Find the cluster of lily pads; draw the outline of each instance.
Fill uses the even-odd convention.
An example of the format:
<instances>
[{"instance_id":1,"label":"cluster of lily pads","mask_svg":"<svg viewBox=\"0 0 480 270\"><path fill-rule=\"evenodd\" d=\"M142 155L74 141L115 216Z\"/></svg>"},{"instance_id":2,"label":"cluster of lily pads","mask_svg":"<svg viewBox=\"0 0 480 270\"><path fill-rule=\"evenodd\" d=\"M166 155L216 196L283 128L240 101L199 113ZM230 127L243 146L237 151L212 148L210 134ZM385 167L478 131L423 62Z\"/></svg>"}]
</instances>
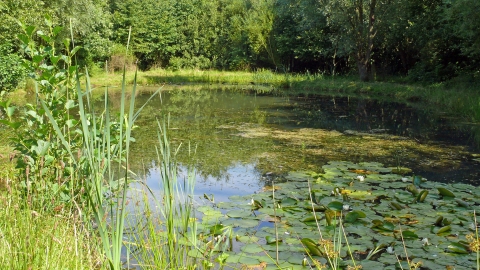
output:
<instances>
[{"instance_id":1,"label":"cluster of lily pads","mask_svg":"<svg viewBox=\"0 0 480 270\"><path fill-rule=\"evenodd\" d=\"M198 229L201 235L223 236L207 240L222 242L213 247L222 251L219 263L234 268L257 269L305 269L327 267L341 269L360 265L365 269L451 269L477 269L479 243L478 239L475 214L480 196L480 188L465 184L445 184L426 180L419 176L402 176L409 169L384 167L381 163L356 163L342 162L330 162L323 166L323 172L292 172L285 176L281 183L277 183L261 192L247 196L230 196L229 201L198 207L198 211L202 213ZM228 229L234 228L228 236L223 233ZM332 258L340 263L332 266Z\"/></svg>"}]
</instances>

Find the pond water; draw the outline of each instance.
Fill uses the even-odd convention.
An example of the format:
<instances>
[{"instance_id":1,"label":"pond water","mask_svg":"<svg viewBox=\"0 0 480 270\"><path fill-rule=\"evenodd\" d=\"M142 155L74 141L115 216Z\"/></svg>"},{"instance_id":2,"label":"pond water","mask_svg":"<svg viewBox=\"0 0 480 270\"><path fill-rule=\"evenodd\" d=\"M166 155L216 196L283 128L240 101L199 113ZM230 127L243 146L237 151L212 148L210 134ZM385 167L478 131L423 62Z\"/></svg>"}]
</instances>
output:
<instances>
[{"instance_id":1,"label":"pond water","mask_svg":"<svg viewBox=\"0 0 480 270\"><path fill-rule=\"evenodd\" d=\"M253 89L190 86L165 92L149 102L138 119L130 167L157 194L161 189L160 173L156 149L158 126L167 121L170 142L175 149L179 148L176 158L180 166L180 182L187 177L187 167L196 167L195 201L202 227L206 230L221 216L224 225L234 225L238 239L233 242L233 252L257 253L258 244L271 251L267 238L276 235L272 227L278 223L285 241L292 241L283 248L294 248L280 257L292 257L290 263L300 264L304 252L297 250L301 240L315 239L319 236L307 228L312 221L305 221L311 213L305 212L308 206L309 187L305 181L311 175L320 176L312 188L319 204L331 209L343 209L347 202L357 209L345 216L351 240L357 250L355 260L363 260L376 243L387 243L397 240L393 228L396 217L390 214L396 211L400 218L408 219L403 224L412 224L417 211L430 214L418 218L419 226L408 231L410 249L421 252L428 269L436 269L435 257L449 247L445 239L458 239L469 231L469 218L463 218L471 214L471 206L477 207L476 199L480 194L480 189L461 184L446 187L458 195L456 201L448 198L449 190L437 194L435 189L443 186L435 183L466 183L478 186L479 173L477 167L480 155L476 154L475 142L471 135L454 122L443 116L401 104L354 97L314 96L284 96L266 95ZM414 183L423 189L413 201L403 177L392 173L370 175L371 171L393 172L385 167L411 168L409 175L419 175L429 180L424 183L413 176ZM272 183L281 189L276 192L284 208L275 210L266 206L271 201L270 194ZM396 262L387 254L363 264L371 269ZM428 252L419 249L425 236L436 244L435 249ZM337 190L338 186L351 187L343 190L343 202L329 192ZM456 234L443 235L444 230L450 232L451 219L464 220L451 225ZM439 222L436 207L448 207L449 211L444 211ZM151 95L144 94L137 97L139 105L144 103ZM358 182L358 173L365 173L369 183ZM272 222L272 216L290 219L286 222ZM250 200L261 203L263 208L255 210ZM362 220L366 216L373 219L374 226ZM232 255L229 262L240 262L241 258ZM255 257L250 265L266 261ZM451 264L453 259L447 258L443 264ZM297 239L288 236L297 232ZM423 203L429 191L428 203ZM259 243L250 243L253 237ZM466 260L464 264L470 266L471 262Z\"/></svg>"},{"instance_id":2,"label":"pond water","mask_svg":"<svg viewBox=\"0 0 480 270\"><path fill-rule=\"evenodd\" d=\"M248 89L215 88L207 86L193 86L163 92L160 97L153 98L144 109L137 123L139 127L133 134L137 141L134 145L132 167L139 175L144 175L150 188L158 189L158 180L154 172L156 167L157 121L169 117L169 135L172 145L182 145L177 158L181 165L195 165L197 174L196 194L213 194L217 200L226 200L231 195L249 194L259 190L273 180L282 182L282 176L290 171L305 170L319 172L326 162L334 160L357 162L380 162L387 166L398 166L410 168L414 173L432 181L447 182L461 182L476 185L479 178L473 138L446 118L401 104L349 97L315 96L305 96L295 97L264 95L259 91ZM142 105L150 96L146 94L136 97Z\"/></svg>"}]
</instances>

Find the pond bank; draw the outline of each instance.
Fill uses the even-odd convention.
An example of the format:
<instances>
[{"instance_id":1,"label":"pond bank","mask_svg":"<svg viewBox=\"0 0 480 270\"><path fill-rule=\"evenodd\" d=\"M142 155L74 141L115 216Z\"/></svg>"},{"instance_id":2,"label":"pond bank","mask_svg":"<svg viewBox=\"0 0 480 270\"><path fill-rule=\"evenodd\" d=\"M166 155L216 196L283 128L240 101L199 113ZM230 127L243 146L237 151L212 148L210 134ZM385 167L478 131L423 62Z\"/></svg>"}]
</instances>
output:
<instances>
[{"instance_id":1,"label":"pond bank","mask_svg":"<svg viewBox=\"0 0 480 270\"><path fill-rule=\"evenodd\" d=\"M418 83L406 83L404 79L399 77L388 80L373 82L359 82L357 78L349 76L329 77L318 74L282 74L264 70L253 72L203 71L195 70L185 70L175 71L158 69L144 72L138 72L137 83L143 86L147 86L197 83L269 86L270 91L288 95L311 94L331 94L356 95L411 104L430 107L438 112L453 116L460 117L462 121L476 123L480 122L480 98L478 94L478 85L475 81L469 82L450 82L425 85ZM122 74L99 74L91 78L92 84L97 86L110 85L119 86L122 80ZM133 83L134 72L126 72L127 82Z\"/></svg>"}]
</instances>

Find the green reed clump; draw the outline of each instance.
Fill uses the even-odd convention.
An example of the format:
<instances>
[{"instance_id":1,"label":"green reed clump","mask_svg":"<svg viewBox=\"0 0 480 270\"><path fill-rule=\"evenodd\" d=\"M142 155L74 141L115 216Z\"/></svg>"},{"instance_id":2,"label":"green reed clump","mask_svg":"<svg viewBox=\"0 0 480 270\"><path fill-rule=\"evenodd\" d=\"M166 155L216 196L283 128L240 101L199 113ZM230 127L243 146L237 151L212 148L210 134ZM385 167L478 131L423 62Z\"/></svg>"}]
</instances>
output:
<instances>
[{"instance_id":1,"label":"green reed clump","mask_svg":"<svg viewBox=\"0 0 480 270\"><path fill-rule=\"evenodd\" d=\"M167 132L168 128L167 119L162 123L158 122L158 136L157 155L160 173L159 183L162 188L158 195L150 190L141 192L143 200L137 202L136 205L140 205L135 210L135 214L129 217L133 229L130 246L131 253L142 269L194 269L198 267L195 258L188 256L190 250L196 249L197 241L196 221L194 217L193 195L195 183L194 170L189 168L185 179L179 179L178 172L178 166L176 158L180 145L176 148L172 149Z\"/></svg>"}]
</instances>

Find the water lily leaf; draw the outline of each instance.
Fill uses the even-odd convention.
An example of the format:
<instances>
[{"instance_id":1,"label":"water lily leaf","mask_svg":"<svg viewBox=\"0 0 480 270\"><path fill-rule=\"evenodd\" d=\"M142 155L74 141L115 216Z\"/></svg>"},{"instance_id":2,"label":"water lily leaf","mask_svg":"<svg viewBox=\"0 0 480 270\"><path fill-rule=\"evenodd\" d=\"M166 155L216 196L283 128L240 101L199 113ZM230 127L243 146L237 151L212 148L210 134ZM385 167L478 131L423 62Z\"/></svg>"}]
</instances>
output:
<instances>
[{"instance_id":1,"label":"water lily leaf","mask_svg":"<svg viewBox=\"0 0 480 270\"><path fill-rule=\"evenodd\" d=\"M381 187L390 189L392 188L397 189L401 188L405 188L405 183L401 182L383 182L378 185Z\"/></svg>"},{"instance_id":2,"label":"water lily leaf","mask_svg":"<svg viewBox=\"0 0 480 270\"><path fill-rule=\"evenodd\" d=\"M311 211L315 210L317 212L322 212L326 210L325 206L316 204L315 203L313 204L307 201L304 201L302 207L307 210ZM327 200L330 200L330 198L327 198Z\"/></svg>"},{"instance_id":3,"label":"water lily leaf","mask_svg":"<svg viewBox=\"0 0 480 270\"><path fill-rule=\"evenodd\" d=\"M455 200L459 206L467 208L470 208L470 205L466 202L462 200L458 199L455 199Z\"/></svg>"},{"instance_id":4,"label":"water lily leaf","mask_svg":"<svg viewBox=\"0 0 480 270\"><path fill-rule=\"evenodd\" d=\"M445 226L440 228L436 230L435 229L433 230L435 233L435 234L439 235L443 233L445 233L451 231L451 226L449 225L447 226Z\"/></svg>"},{"instance_id":5,"label":"water lily leaf","mask_svg":"<svg viewBox=\"0 0 480 270\"><path fill-rule=\"evenodd\" d=\"M213 209L213 207L209 206L201 206L195 209L207 216L223 216L223 214L218 210Z\"/></svg>"},{"instance_id":6,"label":"water lily leaf","mask_svg":"<svg viewBox=\"0 0 480 270\"><path fill-rule=\"evenodd\" d=\"M288 206L292 206L297 205L299 201L297 199L289 197L285 198L284 197L281 201L281 205L284 207Z\"/></svg>"},{"instance_id":7,"label":"water lily leaf","mask_svg":"<svg viewBox=\"0 0 480 270\"><path fill-rule=\"evenodd\" d=\"M381 263L383 262L368 260L364 260L356 263L358 264L356 265L361 265L362 267L362 269L384 269L385 265L385 264Z\"/></svg>"},{"instance_id":8,"label":"water lily leaf","mask_svg":"<svg viewBox=\"0 0 480 270\"><path fill-rule=\"evenodd\" d=\"M255 254L258 253L263 252L265 249L258 244L254 243L250 243L252 244L247 244L242 247L241 246L241 250L247 253Z\"/></svg>"},{"instance_id":9,"label":"water lily leaf","mask_svg":"<svg viewBox=\"0 0 480 270\"><path fill-rule=\"evenodd\" d=\"M284 216L284 211L281 209L266 208L262 208L258 210L258 212L270 215L271 216L275 216L280 217ZM227 214L228 216L228 213Z\"/></svg>"},{"instance_id":10,"label":"water lily leaf","mask_svg":"<svg viewBox=\"0 0 480 270\"><path fill-rule=\"evenodd\" d=\"M407 186L406 189L409 192L413 195L416 196L420 193L419 192L415 185L411 184Z\"/></svg>"},{"instance_id":11,"label":"water lily leaf","mask_svg":"<svg viewBox=\"0 0 480 270\"><path fill-rule=\"evenodd\" d=\"M416 199L417 202L424 202L424 201L426 198L429 192L428 190L422 190L418 195Z\"/></svg>"},{"instance_id":12,"label":"water lily leaf","mask_svg":"<svg viewBox=\"0 0 480 270\"><path fill-rule=\"evenodd\" d=\"M373 224L372 229L383 231L393 232L395 227L393 223L389 222L384 222L380 220L376 219L377 220L372 220L372 221Z\"/></svg>"},{"instance_id":13,"label":"water lily leaf","mask_svg":"<svg viewBox=\"0 0 480 270\"><path fill-rule=\"evenodd\" d=\"M228 226L230 225L235 227L250 228L258 226L259 222L258 220L252 219L234 219L233 218L223 221L223 224Z\"/></svg>"},{"instance_id":14,"label":"water lily leaf","mask_svg":"<svg viewBox=\"0 0 480 270\"><path fill-rule=\"evenodd\" d=\"M343 209L343 203L337 201L333 201L328 204L328 208L332 210L338 211L342 211Z\"/></svg>"},{"instance_id":15,"label":"water lily leaf","mask_svg":"<svg viewBox=\"0 0 480 270\"><path fill-rule=\"evenodd\" d=\"M309 216L308 214L307 217L306 217L301 221L305 223L306 222L314 222L318 220L322 220L320 219L324 218L320 215L314 215L312 212Z\"/></svg>"},{"instance_id":16,"label":"water lily leaf","mask_svg":"<svg viewBox=\"0 0 480 270\"><path fill-rule=\"evenodd\" d=\"M309 172L302 171L298 171L294 172L290 172L284 177L288 180L295 181L308 181L309 179L313 179Z\"/></svg>"},{"instance_id":17,"label":"water lily leaf","mask_svg":"<svg viewBox=\"0 0 480 270\"><path fill-rule=\"evenodd\" d=\"M408 168L404 167L388 167L390 168L392 173L403 175L407 174L412 172L412 170Z\"/></svg>"},{"instance_id":18,"label":"water lily leaf","mask_svg":"<svg viewBox=\"0 0 480 270\"><path fill-rule=\"evenodd\" d=\"M232 210L227 212L226 214L228 217L235 218L243 218L247 217L252 216L252 212L250 211L241 210L237 209L239 210Z\"/></svg>"},{"instance_id":19,"label":"water lily leaf","mask_svg":"<svg viewBox=\"0 0 480 270\"><path fill-rule=\"evenodd\" d=\"M406 261L397 261L395 264L395 269L410 269L410 266L408 262Z\"/></svg>"},{"instance_id":20,"label":"water lily leaf","mask_svg":"<svg viewBox=\"0 0 480 270\"><path fill-rule=\"evenodd\" d=\"M448 245L447 250L448 252L460 254L467 254L469 253L468 248L463 245L459 243L452 242Z\"/></svg>"},{"instance_id":21,"label":"water lily leaf","mask_svg":"<svg viewBox=\"0 0 480 270\"><path fill-rule=\"evenodd\" d=\"M438 187L437 189L442 196L451 197L455 197L455 196L451 191L447 189L442 187Z\"/></svg>"},{"instance_id":22,"label":"water lily leaf","mask_svg":"<svg viewBox=\"0 0 480 270\"><path fill-rule=\"evenodd\" d=\"M302 239L301 240L302 244L306 247L310 254L317 256L322 256L322 254L321 250L317 244L317 243L312 240L308 238L304 238Z\"/></svg>"},{"instance_id":23,"label":"water lily leaf","mask_svg":"<svg viewBox=\"0 0 480 270\"><path fill-rule=\"evenodd\" d=\"M370 188L363 188L360 186L356 184L355 187L358 188L358 189L350 193L348 193L348 196L352 198L357 200L368 201L372 201L376 199L377 197L377 195L373 194L371 190L370 192Z\"/></svg>"},{"instance_id":24,"label":"water lily leaf","mask_svg":"<svg viewBox=\"0 0 480 270\"><path fill-rule=\"evenodd\" d=\"M258 242L259 238L255 236L251 235L238 235L235 237L236 241L244 243L254 243Z\"/></svg>"},{"instance_id":25,"label":"water lily leaf","mask_svg":"<svg viewBox=\"0 0 480 270\"><path fill-rule=\"evenodd\" d=\"M217 207L223 209L231 209L236 207L240 204L232 202L231 202L220 202L216 204Z\"/></svg>"},{"instance_id":26,"label":"water lily leaf","mask_svg":"<svg viewBox=\"0 0 480 270\"><path fill-rule=\"evenodd\" d=\"M272 236L266 236L265 239L267 244L273 244L277 242L282 242L282 239L278 239Z\"/></svg>"},{"instance_id":27,"label":"water lily leaf","mask_svg":"<svg viewBox=\"0 0 480 270\"><path fill-rule=\"evenodd\" d=\"M346 214L345 219L346 222L352 223L356 221L357 219L361 218L365 218L366 216L366 214L364 212L357 210L353 211L352 211Z\"/></svg>"},{"instance_id":28,"label":"water lily leaf","mask_svg":"<svg viewBox=\"0 0 480 270\"><path fill-rule=\"evenodd\" d=\"M389 205L393 210L400 210L404 209L404 206L403 206L398 203L394 202L390 202Z\"/></svg>"},{"instance_id":29,"label":"water lily leaf","mask_svg":"<svg viewBox=\"0 0 480 270\"><path fill-rule=\"evenodd\" d=\"M305 256L303 254L299 253L295 253L288 257L287 261L292 264L298 265L302 265L303 261L304 263Z\"/></svg>"},{"instance_id":30,"label":"water lily leaf","mask_svg":"<svg viewBox=\"0 0 480 270\"><path fill-rule=\"evenodd\" d=\"M411 231L407 230L403 231L402 230L402 235L404 239L417 239L419 238L418 235Z\"/></svg>"}]
</instances>

